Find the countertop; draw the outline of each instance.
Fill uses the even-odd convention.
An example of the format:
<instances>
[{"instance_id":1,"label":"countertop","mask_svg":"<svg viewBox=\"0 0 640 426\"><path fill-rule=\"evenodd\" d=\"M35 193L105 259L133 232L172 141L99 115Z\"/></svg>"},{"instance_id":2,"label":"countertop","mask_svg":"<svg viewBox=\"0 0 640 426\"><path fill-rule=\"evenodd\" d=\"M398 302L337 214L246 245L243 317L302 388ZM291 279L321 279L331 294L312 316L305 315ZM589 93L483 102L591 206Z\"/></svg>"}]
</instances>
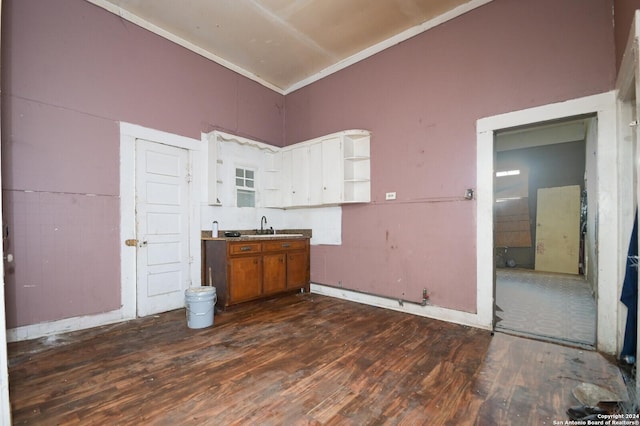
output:
<instances>
[{"instance_id":1,"label":"countertop","mask_svg":"<svg viewBox=\"0 0 640 426\"><path fill-rule=\"evenodd\" d=\"M284 229L280 230L276 230L274 234L267 234L258 236L257 230L236 230L242 235L239 237L225 237L224 233L230 230L220 230L217 237L212 237L212 231L201 231L201 240L206 241L206 240L225 241L253 241L251 242L284 239L308 239L312 237L312 229Z\"/></svg>"}]
</instances>

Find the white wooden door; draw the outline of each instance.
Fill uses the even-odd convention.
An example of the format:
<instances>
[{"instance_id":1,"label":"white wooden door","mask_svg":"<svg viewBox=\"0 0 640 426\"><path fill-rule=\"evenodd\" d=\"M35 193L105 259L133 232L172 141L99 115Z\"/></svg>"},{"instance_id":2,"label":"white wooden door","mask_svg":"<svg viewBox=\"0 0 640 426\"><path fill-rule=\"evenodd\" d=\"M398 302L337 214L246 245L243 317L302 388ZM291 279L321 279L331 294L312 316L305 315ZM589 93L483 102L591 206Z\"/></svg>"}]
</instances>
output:
<instances>
[{"instance_id":1,"label":"white wooden door","mask_svg":"<svg viewBox=\"0 0 640 426\"><path fill-rule=\"evenodd\" d=\"M139 139L136 142L136 220L138 245L137 252L137 316L144 316L179 308L184 306L184 290L190 286L189 219L189 197L191 176L189 172L188 150Z\"/></svg>"},{"instance_id":2,"label":"white wooden door","mask_svg":"<svg viewBox=\"0 0 640 426\"><path fill-rule=\"evenodd\" d=\"M535 270L551 272L578 274L579 270L579 243L580 221L580 185L538 189L537 196Z\"/></svg>"}]
</instances>

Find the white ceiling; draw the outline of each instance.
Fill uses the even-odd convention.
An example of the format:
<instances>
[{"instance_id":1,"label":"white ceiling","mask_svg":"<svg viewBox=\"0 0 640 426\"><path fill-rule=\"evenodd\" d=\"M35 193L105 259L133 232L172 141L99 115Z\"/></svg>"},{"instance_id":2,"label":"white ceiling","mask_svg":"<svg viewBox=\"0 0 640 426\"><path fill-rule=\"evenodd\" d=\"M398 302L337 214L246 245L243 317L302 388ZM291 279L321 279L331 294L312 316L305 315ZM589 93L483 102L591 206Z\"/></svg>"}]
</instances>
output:
<instances>
[{"instance_id":1,"label":"white ceiling","mask_svg":"<svg viewBox=\"0 0 640 426\"><path fill-rule=\"evenodd\" d=\"M492 0L86 0L171 40L283 94L288 93L468 11L487 3Z\"/></svg>"}]
</instances>

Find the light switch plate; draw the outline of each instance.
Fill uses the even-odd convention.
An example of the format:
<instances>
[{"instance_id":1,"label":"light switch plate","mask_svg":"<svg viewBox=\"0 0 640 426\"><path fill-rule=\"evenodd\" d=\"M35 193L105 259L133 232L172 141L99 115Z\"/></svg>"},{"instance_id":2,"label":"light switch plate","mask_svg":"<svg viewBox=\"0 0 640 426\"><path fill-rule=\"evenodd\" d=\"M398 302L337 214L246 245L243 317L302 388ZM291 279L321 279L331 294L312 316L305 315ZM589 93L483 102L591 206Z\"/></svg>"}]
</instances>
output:
<instances>
[{"instance_id":1,"label":"light switch plate","mask_svg":"<svg viewBox=\"0 0 640 426\"><path fill-rule=\"evenodd\" d=\"M385 198L387 200L395 200L396 198L396 192L387 192Z\"/></svg>"}]
</instances>

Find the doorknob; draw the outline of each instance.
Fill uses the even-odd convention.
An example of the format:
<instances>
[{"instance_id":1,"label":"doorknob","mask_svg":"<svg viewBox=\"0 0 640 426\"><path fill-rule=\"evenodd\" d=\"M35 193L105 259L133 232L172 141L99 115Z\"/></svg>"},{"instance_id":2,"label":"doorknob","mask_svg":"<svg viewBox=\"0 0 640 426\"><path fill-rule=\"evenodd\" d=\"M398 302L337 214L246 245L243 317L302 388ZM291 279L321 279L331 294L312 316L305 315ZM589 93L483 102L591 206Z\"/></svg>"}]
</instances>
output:
<instances>
[{"instance_id":1,"label":"doorknob","mask_svg":"<svg viewBox=\"0 0 640 426\"><path fill-rule=\"evenodd\" d=\"M8 263L12 263L14 259L14 256L12 254L8 254L4 256L3 255L3 259Z\"/></svg>"},{"instance_id":2,"label":"doorknob","mask_svg":"<svg viewBox=\"0 0 640 426\"><path fill-rule=\"evenodd\" d=\"M125 241L125 245L131 247L146 247L148 242L146 241L142 241L135 239L128 239Z\"/></svg>"}]
</instances>

